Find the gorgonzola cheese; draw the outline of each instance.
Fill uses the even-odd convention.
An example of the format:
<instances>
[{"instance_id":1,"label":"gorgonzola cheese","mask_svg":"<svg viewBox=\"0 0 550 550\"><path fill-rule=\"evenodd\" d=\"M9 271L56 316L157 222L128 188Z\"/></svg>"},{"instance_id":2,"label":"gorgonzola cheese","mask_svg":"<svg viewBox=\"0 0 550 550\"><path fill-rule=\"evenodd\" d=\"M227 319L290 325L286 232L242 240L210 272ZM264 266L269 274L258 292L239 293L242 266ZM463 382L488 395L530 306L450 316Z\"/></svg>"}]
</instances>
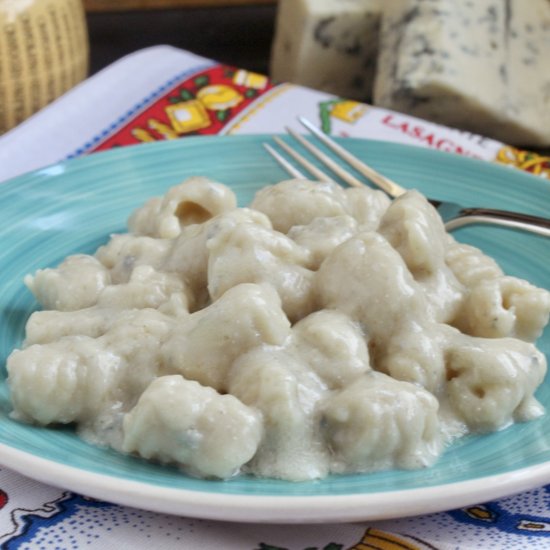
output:
<instances>
[{"instance_id":1,"label":"gorgonzola cheese","mask_svg":"<svg viewBox=\"0 0 550 550\"><path fill-rule=\"evenodd\" d=\"M497 139L507 143L529 146L550 145L550 4L545 0L530 0L527 6L524 0L482 0L457 2L453 0L394 0L383 4L377 71L374 92L374 104Z\"/></svg>"},{"instance_id":2,"label":"gorgonzola cheese","mask_svg":"<svg viewBox=\"0 0 550 550\"><path fill-rule=\"evenodd\" d=\"M368 99L371 95L378 48L378 35L380 20L380 0L280 0L271 60L271 76L277 81L289 81L336 94L347 98Z\"/></svg>"}]
</instances>

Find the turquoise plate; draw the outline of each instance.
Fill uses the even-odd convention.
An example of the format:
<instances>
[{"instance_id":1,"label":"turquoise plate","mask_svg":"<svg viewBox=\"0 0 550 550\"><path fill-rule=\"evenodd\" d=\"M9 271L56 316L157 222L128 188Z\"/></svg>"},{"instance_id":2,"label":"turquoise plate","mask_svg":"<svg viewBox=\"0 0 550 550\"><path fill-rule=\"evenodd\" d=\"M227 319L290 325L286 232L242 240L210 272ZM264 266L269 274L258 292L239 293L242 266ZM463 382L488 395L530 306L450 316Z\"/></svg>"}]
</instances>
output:
<instances>
[{"instance_id":1,"label":"turquoise plate","mask_svg":"<svg viewBox=\"0 0 550 550\"><path fill-rule=\"evenodd\" d=\"M204 518L256 522L304 522L379 519L426 513L482 502L550 482L550 415L490 435L466 437L449 448L434 467L419 471L395 471L364 475L332 476L321 481L298 483L241 477L222 482L193 479L172 468L162 467L86 444L69 429L44 429L21 424L9 419L10 405L3 367L0 391L0 463L35 479L106 500L151 510ZM238 137L200 137L122 148L59 164L30 173L0 185L0 315L0 352L2 366L11 350L22 342L26 320L37 304L21 282L25 274L60 262L66 255L77 252L92 253L112 232L123 231L128 214L150 196L162 194L167 188L192 175L204 175L230 185L237 193L241 206L249 202L258 188L287 178L260 145L268 137L242 136ZM405 186L417 188L431 196L471 205L513 209L537 215L550 215L550 183L510 168L429 150L381 142L347 139L344 144L354 153ZM460 230L454 235L494 256L507 273L524 278L539 286L550 287L550 239L504 229L478 226ZM537 395L550 412L550 379L539 390ZM538 342L545 354L550 355L550 330Z\"/></svg>"}]
</instances>

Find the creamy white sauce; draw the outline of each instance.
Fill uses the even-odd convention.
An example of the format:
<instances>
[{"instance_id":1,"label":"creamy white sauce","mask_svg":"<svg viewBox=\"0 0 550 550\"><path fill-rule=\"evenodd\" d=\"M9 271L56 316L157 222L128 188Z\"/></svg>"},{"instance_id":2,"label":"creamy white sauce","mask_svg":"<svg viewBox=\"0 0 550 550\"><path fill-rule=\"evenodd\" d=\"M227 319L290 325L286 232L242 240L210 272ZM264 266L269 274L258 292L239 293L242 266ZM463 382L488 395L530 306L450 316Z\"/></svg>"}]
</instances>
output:
<instances>
[{"instance_id":1,"label":"creamy white sauce","mask_svg":"<svg viewBox=\"0 0 550 550\"><path fill-rule=\"evenodd\" d=\"M330 473L363 472L394 468L413 469L432 465L450 441L467 433L492 431L544 414L534 395L546 372L546 359L533 343L549 320L550 294L519 279L505 276L492 259L448 236L438 215L421 194L413 191L390 203L380 192L367 189L345 190L333 184L291 180L260 190L249 208L238 208L231 189L203 178L193 178L148 201L129 218L130 233L114 236L92 256L71 255L58 268L41 270L24 280L44 308L28 320L24 347L11 353L7 365L15 419L38 424L75 423L79 434L90 442L164 463L175 463L193 476L227 478L240 472L295 481L322 478Z\"/></svg>"}]
</instances>

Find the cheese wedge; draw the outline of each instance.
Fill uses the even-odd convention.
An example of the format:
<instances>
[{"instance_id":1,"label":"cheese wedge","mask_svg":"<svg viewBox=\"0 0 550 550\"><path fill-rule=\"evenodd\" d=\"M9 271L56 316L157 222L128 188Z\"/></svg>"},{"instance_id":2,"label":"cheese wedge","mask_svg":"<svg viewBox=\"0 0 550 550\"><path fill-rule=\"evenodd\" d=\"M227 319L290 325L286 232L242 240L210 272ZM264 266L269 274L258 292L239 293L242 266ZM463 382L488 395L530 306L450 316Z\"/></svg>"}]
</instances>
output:
<instances>
[{"instance_id":1,"label":"cheese wedge","mask_svg":"<svg viewBox=\"0 0 550 550\"><path fill-rule=\"evenodd\" d=\"M378 35L380 20L381 0L280 0L278 10L275 35L271 57L270 76L277 81L292 82L352 99L369 100L372 94L373 81L378 47Z\"/></svg>"},{"instance_id":2,"label":"cheese wedge","mask_svg":"<svg viewBox=\"0 0 550 550\"><path fill-rule=\"evenodd\" d=\"M374 104L491 137L510 144L525 146L550 146L550 2L546 0L392 0L383 4L378 63L374 94Z\"/></svg>"}]
</instances>

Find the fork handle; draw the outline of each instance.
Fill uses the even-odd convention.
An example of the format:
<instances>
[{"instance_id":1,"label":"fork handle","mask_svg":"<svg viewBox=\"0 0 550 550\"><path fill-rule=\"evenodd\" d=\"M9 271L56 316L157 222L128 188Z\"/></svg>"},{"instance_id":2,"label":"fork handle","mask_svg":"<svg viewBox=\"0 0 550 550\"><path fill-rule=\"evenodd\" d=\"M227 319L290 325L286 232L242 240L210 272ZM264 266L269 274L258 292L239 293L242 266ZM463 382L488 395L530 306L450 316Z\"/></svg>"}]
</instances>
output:
<instances>
[{"instance_id":1,"label":"fork handle","mask_svg":"<svg viewBox=\"0 0 550 550\"><path fill-rule=\"evenodd\" d=\"M466 225L475 224L487 224L504 226L513 229L530 232L550 238L550 219L514 212L496 209L480 208L465 208L460 210L459 217L446 223L446 229L450 231Z\"/></svg>"}]
</instances>

